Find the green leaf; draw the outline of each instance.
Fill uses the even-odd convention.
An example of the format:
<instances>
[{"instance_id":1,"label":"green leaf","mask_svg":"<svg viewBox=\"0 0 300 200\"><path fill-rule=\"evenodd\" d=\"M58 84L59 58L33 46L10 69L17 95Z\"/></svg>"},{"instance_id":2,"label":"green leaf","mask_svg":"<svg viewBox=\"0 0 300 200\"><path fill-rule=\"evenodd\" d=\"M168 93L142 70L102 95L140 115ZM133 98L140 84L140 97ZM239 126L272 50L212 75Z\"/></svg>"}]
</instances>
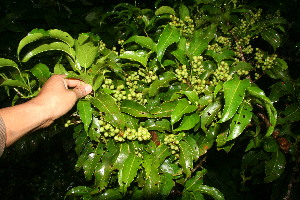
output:
<instances>
[{"instance_id":1,"label":"green leaf","mask_svg":"<svg viewBox=\"0 0 300 200\"><path fill-rule=\"evenodd\" d=\"M224 122L228 120L233 117L244 98L245 94L245 90L250 86L250 82L249 79L240 80L237 78L227 81L224 84L224 90L225 104L223 112L222 117L220 120L220 122Z\"/></svg>"},{"instance_id":2,"label":"green leaf","mask_svg":"<svg viewBox=\"0 0 300 200\"><path fill-rule=\"evenodd\" d=\"M160 63L161 61L166 49L172 44L178 42L180 38L180 32L176 28L169 25L167 25L160 36L157 45L157 58Z\"/></svg>"},{"instance_id":3,"label":"green leaf","mask_svg":"<svg viewBox=\"0 0 300 200\"><path fill-rule=\"evenodd\" d=\"M189 63L186 57L185 51L180 49L178 49L176 50L171 52L172 56L173 55L178 59L181 64L185 65L189 65Z\"/></svg>"},{"instance_id":4,"label":"green leaf","mask_svg":"<svg viewBox=\"0 0 300 200\"><path fill-rule=\"evenodd\" d=\"M140 63L145 67L147 66L148 59L151 52L149 53L145 51L139 50L137 51L126 51L122 53L119 57L124 59L128 59L134 61L136 61Z\"/></svg>"},{"instance_id":5,"label":"green leaf","mask_svg":"<svg viewBox=\"0 0 300 200\"><path fill-rule=\"evenodd\" d=\"M278 119L278 123L282 124L287 123L293 122L300 121L300 107L298 103L296 102L289 105L287 106L284 111L280 112L280 114L281 118Z\"/></svg>"},{"instance_id":6,"label":"green leaf","mask_svg":"<svg viewBox=\"0 0 300 200\"><path fill-rule=\"evenodd\" d=\"M95 199L104 200L115 200L122 199L123 197L121 193L120 194L119 190L115 189L108 189L104 191L104 192L99 195L97 195Z\"/></svg>"},{"instance_id":7,"label":"green leaf","mask_svg":"<svg viewBox=\"0 0 300 200\"><path fill-rule=\"evenodd\" d=\"M66 196L80 196L90 194L90 193L92 190L91 188L84 186L78 186L73 188L67 192Z\"/></svg>"},{"instance_id":8,"label":"green leaf","mask_svg":"<svg viewBox=\"0 0 300 200\"><path fill-rule=\"evenodd\" d=\"M200 122L200 115L198 113L194 113L191 115L184 116L184 117L179 127L173 131L179 131L192 129L194 127Z\"/></svg>"},{"instance_id":9,"label":"green leaf","mask_svg":"<svg viewBox=\"0 0 300 200\"><path fill-rule=\"evenodd\" d=\"M66 32L56 29L52 29L48 31L49 35L49 37L53 38L58 39L66 43L71 47L74 45L74 40L71 36L71 35Z\"/></svg>"},{"instance_id":10,"label":"green leaf","mask_svg":"<svg viewBox=\"0 0 300 200\"><path fill-rule=\"evenodd\" d=\"M164 196L168 196L175 185L175 183L172 178L173 178L172 175L167 173L168 174L162 174L161 177L161 183L160 194Z\"/></svg>"},{"instance_id":11,"label":"green leaf","mask_svg":"<svg viewBox=\"0 0 300 200\"><path fill-rule=\"evenodd\" d=\"M98 53L98 47L94 46L93 43L89 42L81 45L77 43L75 44L76 60L80 65L86 69L90 67L93 63Z\"/></svg>"},{"instance_id":12,"label":"green leaf","mask_svg":"<svg viewBox=\"0 0 300 200\"><path fill-rule=\"evenodd\" d=\"M203 183L203 177L207 172L206 168L205 170L197 171L195 175L187 180L184 185L185 186L185 190L188 191L194 191L198 189Z\"/></svg>"},{"instance_id":13,"label":"green leaf","mask_svg":"<svg viewBox=\"0 0 300 200\"><path fill-rule=\"evenodd\" d=\"M66 53L72 58L74 59L75 55L75 53L73 49L69 47L66 43L60 42L52 42L54 43L46 44L41 45L34 49L29 52L23 57L22 62L26 62L34 56L40 53L47 51L55 50L62 51Z\"/></svg>"},{"instance_id":14,"label":"green leaf","mask_svg":"<svg viewBox=\"0 0 300 200\"><path fill-rule=\"evenodd\" d=\"M100 110L100 111L105 113L105 117L106 121L107 121L116 127L122 129L125 127L125 122L124 117L120 111L119 107L118 106L114 100L110 95L101 93L96 97L91 99L91 103Z\"/></svg>"},{"instance_id":15,"label":"green leaf","mask_svg":"<svg viewBox=\"0 0 300 200\"><path fill-rule=\"evenodd\" d=\"M182 3L181 5L180 3L179 12L180 18L181 20L185 20L185 18L190 16L189 9Z\"/></svg>"},{"instance_id":16,"label":"green leaf","mask_svg":"<svg viewBox=\"0 0 300 200\"><path fill-rule=\"evenodd\" d=\"M230 69L230 74L231 74L238 71L238 70L242 70L249 71L253 69L253 67L250 63L246 62L236 62Z\"/></svg>"},{"instance_id":17,"label":"green leaf","mask_svg":"<svg viewBox=\"0 0 300 200\"><path fill-rule=\"evenodd\" d=\"M34 76L38 79L41 84L45 83L50 77L51 75L51 73L49 69L45 64L40 63L36 65L31 69L30 70Z\"/></svg>"},{"instance_id":18,"label":"green leaf","mask_svg":"<svg viewBox=\"0 0 300 200\"><path fill-rule=\"evenodd\" d=\"M180 152L179 159L179 163L182 167L183 168L183 172L186 174L186 178L189 178L191 175L191 171L193 167L193 151L188 143L184 141L180 141L179 146Z\"/></svg>"},{"instance_id":19,"label":"green leaf","mask_svg":"<svg viewBox=\"0 0 300 200\"><path fill-rule=\"evenodd\" d=\"M266 176L264 180L267 183L269 183L279 178L284 171L286 162L284 154L279 150L272 154L272 159L266 162L265 170Z\"/></svg>"},{"instance_id":20,"label":"green leaf","mask_svg":"<svg viewBox=\"0 0 300 200\"><path fill-rule=\"evenodd\" d=\"M275 29L268 28L270 29L266 29L261 32L261 34L262 38L270 44L271 44L274 49L278 48L281 44L281 40L280 36L277 31L273 30Z\"/></svg>"},{"instance_id":21,"label":"green leaf","mask_svg":"<svg viewBox=\"0 0 300 200\"><path fill-rule=\"evenodd\" d=\"M103 155L98 155L94 153L90 153L87 158L87 159L84 163L82 167L83 167L84 173L87 181L90 181L91 180L95 170L97 164L102 156Z\"/></svg>"},{"instance_id":22,"label":"green leaf","mask_svg":"<svg viewBox=\"0 0 300 200\"><path fill-rule=\"evenodd\" d=\"M131 100L123 100L121 104L121 112L124 112L132 116L137 117L144 117L151 118L152 116L148 111L145 106L144 106L140 104L135 101Z\"/></svg>"},{"instance_id":23,"label":"green leaf","mask_svg":"<svg viewBox=\"0 0 300 200\"><path fill-rule=\"evenodd\" d=\"M234 116L231 123L230 127L230 131L227 141L234 139L240 135L243 131L249 124L251 120L252 116L252 107L247 103L243 102L240 106L237 112Z\"/></svg>"},{"instance_id":24,"label":"green leaf","mask_svg":"<svg viewBox=\"0 0 300 200\"><path fill-rule=\"evenodd\" d=\"M145 121L144 126L146 128L149 130L164 131L171 131L171 122L170 124L169 120L165 119L160 120L152 119L147 119L149 120Z\"/></svg>"},{"instance_id":25,"label":"green leaf","mask_svg":"<svg viewBox=\"0 0 300 200\"><path fill-rule=\"evenodd\" d=\"M16 87L20 87L25 89L29 91L30 91L30 87L25 83L21 81L17 80L8 79L4 81L3 81L1 85L2 86L7 86Z\"/></svg>"},{"instance_id":26,"label":"green leaf","mask_svg":"<svg viewBox=\"0 0 300 200\"><path fill-rule=\"evenodd\" d=\"M57 74L68 75L68 72L67 71L62 64L58 63L54 66L54 74Z\"/></svg>"},{"instance_id":27,"label":"green leaf","mask_svg":"<svg viewBox=\"0 0 300 200\"><path fill-rule=\"evenodd\" d=\"M150 37L140 36L135 35L135 36L130 37L129 39L124 42L124 44L130 43L131 42L135 42L142 46L143 47L150 49L152 51L156 51L156 44Z\"/></svg>"},{"instance_id":28,"label":"green leaf","mask_svg":"<svg viewBox=\"0 0 300 200\"><path fill-rule=\"evenodd\" d=\"M194 35L191 42L190 41L190 46L188 50L188 54L191 60L193 56L199 56L207 47L210 41L213 39L216 32L216 25L212 25L205 30L197 30Z\"/></svg>"},{"instance_id":29,"label":"green leaf","mask_svg":"<svg viewBox=\"0 0 300 200\"><path fill-rule=\"evenodd\" d=\"M102 162L99 162L95 169L95 184L101 189L99 190L104 190L108 185L110 180L112 171L113 171L112 164L113 166L113 154L109 152L105 153L102 159Z\"/></svg>"},{"instance_id":30,"label":"green leaf","mask_svg":"<svg viewBox=\"0 0 300 200\"><path fill-rule=\"evenodd\" d=\"M83 100L79 100L77 104L77 108L80 118L82 121L83 122L85 131L88 132L89 126L92 120L92 112L91 103L89 101Z\"/></svg>"},{"instance_id":31,"label":"green leaf","mask_svg":"<svg viewBox=\"0 0 300 200\"><path fill-rule=\"evenodd\" d=\"M1 58L0 59L0 69L2 67L9 66L13 67L17 69L19 69L17 64L13 61L9 59Z\"/></svg>"},{"instance_id":32,"label":"green leaf","mask_svg":"<svg viewBox=\"0 0 300 200\"><path fill-rule=\"evenodd\" d=\"M113 169L121 170L122 166L123 168L124 163L129 156L130 155L130 151L129 144L127 143L121 143L119 147L119 151L116 156L115 159L114 166L113 164Z\"/></svg>"},{"instance_id":33,"label":"green leaf","mask_svg":"<svg viewBox=\"0 0 300 200\"><path fill-rule=\"evenodd\" d=\"M181 117L185 114L190 113L196 110L197 108L197 106L195 105L190 105L187 99L184 98L184 99L179 100L179 101L174 110L171 116L171 123L172 125L181 119Z\"/></svg>"},{"instance_id":34,"label":"green leaf","mask_svg":"<svg viewBox=\"0 0 300 200\"><path fill-rule=\"evenodd\" d=\"M198 191L191 191L193 192L187 191L185 190L183 193L182 198L180 199L185 200L205 200L205 199L202 194Z\"/></svg>"},{"instance_id":35,"label":"green leaf","mask_svg":"<svg viewBox=\"0 0 300 200\"><path fill-rule=\"evenodd\" d=\"M165 159L171 155L171 153L169 149L166 145L159 145L156 149L154 156L155 156L154 166L159 167L165 160Z\"/></svg>"},{"instance_id":36,"label":"green leaf","mask_svg":"<svg viewBox=\"0 0 300 200\"><path fill-rule=\"evenodd\" d=\"M186 95L188 99L191 103L195 103L199 101L200 100L198 96L198 93L195 91L182 91L179 93Z\"/></svg>"},{"instance_id":37,"label":"green leaf","mask_svg":"<svg viewBox=\"0 0 300 200\"><path fill-rule=\"evenodd\" d=\"M176 79L176 77L174 73L172 72L167 72L165 73L159 77L160 78L156 80L150 85L149 92L150 97L151 97L157 94L160 88L163 87L167 87L169 86L169 82Z\"/></svg>"},{"instance_id":38,"label":"green leaf","mask_svg":"<svg viewBox=\"0 0 300 200\"><path fill-rule=\"evenodd\" d=\"M184 138L184 139L188 144L189 146L190 144L190 149L192 150L193 156L193 160L196 161L199 159L200 155L200 150L198 145L196 141L192 136L189 135Z\"/></svg>"},{"instance_id":39,"label":"green leaf","mask_svg":"<svg viewBox=\"0 0 300 200\"><path fill-rule=\"evenodd\" d=\"M137 172L142 161L142 159L138 157L133 154L130 154L128 158L125 161L123 165L118 174L118 181L120 186L120 190L122 194L126 193L127 189L136 176Z\"/></svg>"},{"instance_id":40,"label":"green leaf","mask_svg":"<svg viewBox=\"0 0 300 200\"><path fill-rule=\"evenodd\" d=\"M198 190L199 192L207 194L214 198L216 200L225 200L225 199L222 193L217 189L213 187L211 187L204 185L200 185L202 186L199 186Z\"/></svg>"},{"instance_id":41,"label":"green leaf","mask_svg":"<svg viewBox=\"0 0 300 200\"><path fill-rule=\"evenodd\" d=\"M162 6L156 10L155 13L156 16L165 14L169 14L176 15L176 14L173 8L172 8L168 6Z\"/></svg>"},{"instance_id":42,"label":"green leaf","mask_svg":"<svg viewBox=\"0 0 300 200\"><path fill-rule=\"evenodd\" d=\"M217 101L210 104L202 111L201 120L201 127L203 130L207 130L207 126L212 123L213 120L220 110L222 105L219 101Z\"/></svg>"},{"instance_id":43,"label":"green leaf","mask_svg":"<svg viewBox=\"0 0 300 200\"><path fill-rule=\"evenodd\" d=\"M49 36L49 33L46 31L42 29L35 29L20 41L18 47L17 51L18 57L20 52L23 48L23 47L30 43L31 43L40 39L44 37Z\"/></svg>"}]
</instances>

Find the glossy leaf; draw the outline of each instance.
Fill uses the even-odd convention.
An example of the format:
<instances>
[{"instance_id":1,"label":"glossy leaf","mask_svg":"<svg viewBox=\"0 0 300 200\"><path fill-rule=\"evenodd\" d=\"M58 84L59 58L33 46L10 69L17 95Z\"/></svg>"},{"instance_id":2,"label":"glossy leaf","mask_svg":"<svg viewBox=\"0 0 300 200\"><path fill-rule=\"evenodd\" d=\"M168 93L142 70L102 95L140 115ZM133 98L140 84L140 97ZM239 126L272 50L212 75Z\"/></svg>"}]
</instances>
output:
<instances>
[{"instance_id":1,"label":"glossy leaf","mask_svg":"<svg viewBox=\"0 0 300 200\"><path fill-rule=\"evenodd\" d=\"M99 162L95 168L95 184L101 189L99 190L104 190L108 185L112 174L111 174L113 170L112 166L113 162L113 155L110 153L108 152L103 156L102 161L103 162Z\"/></svg>"},{"instance_id":2,"label":"glossy leaf","mask_svg":"<svg viewBox=\"0 0 300 200\"><path fill-rule=\"evenodd\" d=\"M185 190L183 193L182 198L180 199L185 200L205 200L204 196L198 191L191 191L193 192L187 191Z\"/></svg>"},{"instance_id":3,"label":"glossy leaf","mask_svg":"<svg viewBox=\"0 0 300 200\"><path fill-rule=\"evenodd\" d=\"M134 61L136 61L140 63L145 67L147 66L148 59L149 57L149 53L145 51L140 50L138 51L126 51L122 53L119 57L124 59L128 59Z\"/></svg>"},{"instance_id":4,"label":"glossy leaf","mask_svg":"<svg viewBox=\"0 0 300 200\"><path fill-rule=\"evenodd\" d=\"M180 49L175 50L177 51L172 51L171 54L174 55L179 62L184 65L188 65L189 63L186 57L185 51Z\"/></svg>"},{"instance_id":5,"label":"glossy leaf","mask_svg":"<svg viewBox=\"0 0 300 200\"><path fill-rule=\"evenodd\" d=\"M124 42L124 44L131 43L131 42L135 42L142 46L143 47L150 49L152 51L156 51L156 44L150 37L140 36L135 35L135 36L130 37L129 39Z\"/></svg>"},{"instance_id":6,"label":"glossy leaf","mask_svg":"<svg viewBox=\"0 0 300 200\"><path fill-rule=\"evenodd\" d=\"M249 124L251 120L252 116L252 107L247 103L243 102L240 106L237 112L234 116L231 123L230 128L230 132L228 136L227 141L234 139L240 135L243 131Z\"/></svg>"},{"instance_id":7,"label":"glossy leaf","mask_svg":"<svg viewBox=\"0 0 300 200\"><path fill-rule=\"evenodd\" d=\"M85 131L87 132L90 124L92 121L92 112L91 103L89 101L81 100L77 102L77 108L80 118L82 121L83 122Z\"/></svg>"},{"instance_id":8,"label":"glossy leaf","mask_svg":"<svg viewBox=\"0 0 300 200\"><path fill-rule=\"evenodd\" d=\"M206 130L208 125L211 124L215 117L217 115L221 108L222 104L218 101L217 101L210 104L202 111L201 120L201 128L204 130Z\"/></svg>"},{"instance_id":9,"label":"glossy leaf","mask_svg":"<svg viewBox=\"0 0 300 200\"><path fill-rule=\"evenodd\" d=\"M267 183L271 182L279 178L283 172L284 171L286 162L284 154L279 150L272 154L272 159L266 162L265 170L266 176L264 180Z\"/></svg>"},{"instance_id":10,"label":"glossy leaf","mask_svg":"<svg viewBox=\"0 0 300 200\"><path fill-rule=\"evenodd\" d=\"M121 144L120 144L119 148L119 152L117 154L115 158L115 161L113 167L115 169L121 170L122 166L123 167L125 160L129 157L130 153L129 144L127 143L123 143Z\"/></svg>"},{"instance_id":11,"label":"glossy leaf","mask_svg":"<svg viewBox=\"0 0 300 200\"><path fill-rule=\"evenodd\" d=\"M152 167L151 170L150 174L147 179L143 188L143 192L144 196L146 199L153 198L157 198L160 191L160 183L161 181L160 176L158 170L158 168Z\"/></svg>"},{"instance_id":12,"label":"glossy leaf","mask_svg":"<svg viewBox=\"0 0 300 200\"><path fill-rule=\"evenodd\" d=\"M197 106L195 105L190 105L187 99L184 98L184 99L179 100L179 101L174 110L171 116L171 123L172 125L181 119L181 117L185 114L190 113L196 110L197 108Z\"/></svg>"},{"instance_id":13,"label":"glossy leaf","mask_svg":"<svg viewBox=\"0 0 300 200\"><path fill-rule=\"evenodd\" d=\"M26 62L34 56L43 52L55 50L62 51L66 53L72 58L76 57L75 56L75 53L73 49L69 47L66 43L60 42L52 42L54 43L46 44L41 45L34 49L29 52L23 57L22 62Z\"/></svg>"},{"instance_id":14,"label":"glossy leaf","mask_svg":"<svg viewBox=\"0 0 300 200\"><path fill-rule=\"evenodd\" d=\"M196 191L203 183L203 179L204 175L208 172L207 171L206 169L203 169L205 170L197 171L195 175L186 181L184 185L185 186L185 190L188 191Z\"/></svg>"},{"instance_id":15,"label":"glossy leaf","mask_svg":"<svg viewBox=\"0 0 300 200\"><path fill-rule=\"evenodd\" d=\"M191 103L194 103L199 101L198 93L195 91L183 91L179 93L186 95L188 99Z\"/></svg>"},{"instance_id":16,"label":"glossy leaf","mask_svg":"<svg viewBox=\"0 0 300 200\"><path fill-rule=\"evenodd\" d=\"M102 155L98 155L94 153L90 153L87 158L87 159L84 163L82 167L84 171L85 176L87 181L91 180L94 173L94 171L96 167L96 166L100 159Z\"/></svg>"},{"instance_id":17,"label":"glossy leaf","mask_svg":"<svg viewBox=\"0 0 300 200\"><path fill-rule=\"evenodd\" d=\"M220 120L220 122L224 122L232 118L236 112L241 103L244 98L245 94L245 90L250 86L250 82L249 79L240 80L237 78L234 79L229 81L226 81L223 86L224 90L225 104L223 112L222 117Z\"/></svg>"},{"instance_id":18,"label":"glossy leaf","mask_svg":"<svg viewBox=\"0 0 300 200\"><path fill-rule=\"evenodd\" d=\"M197 30L195 33L193 38L192 39L190 46L188 50L188 54L191 59L194 56L199 56L207 47L210 41L213 39L216 32L216 25L212 25L205 30Z\"/></svg>"},{"instance_id":19,"label":"glossy leaf","mask_svg":"<svg viewBox=\"0 0 300 200\"><path fill-rule=\"evenodd\" d=\"M213 187L211 187L204 185L200 185L202 186L199 186L198 190L199 192L207 194L212 197L216 200L225 200L224 195L217 189Z\"/></svg>"},{"instance_id":20,"label":"glossy leaf","mask_svg":"<svg viewBox=\"0 0 300 200\"><path fill-rule=\"evenodd\" d=\"M160 63L162 59L165 52L167 48L168 47L172 44L178 42L180 38L180 32L176 28L169 25L167 25L162 33L159 38L157 45L157 58Z\"/></svg>"},{"instance_id":21,"label":"glossy leaf","mask_svg":"<svg viewBox=\"0 0 300 200\"><path fill-rule=\"evenodd\" d=\"M104 94L99 94L98 96L92 99L91 98L91 103L100 110L100 111L105 113L105 119L113 125L118 128L123 129L125 126L125 122L124 117L120 111L118 106L114 100L110 95Z\"/></svg>"},{"instance_id":22,"label":"glossy leaf","mask_svg":"<svg viewBox=\"0 0 300 200\"><path fill-rule=\"evenodd\" d=\"M170 72L167 72L165 73L158 78L160 79L155 80L150 86L149 91L149 95L152 96L156 95L161 87L167 87L169 86L169 82L175 79L176 79L176 77L174 73Z\"/></svg>"},{"instance_id":23,"label":"glossy leaf","mask_svg":"<svg viewBox=\"0 0 300 200\"><path fill-rule=\"evenodd\" d=\"M30 89L30 87L28 85L21 81L17 80L8 79L4 81L3 81L1 85L2 86L7 86L16 87L20 87L25 89L29 91Z\"/></svg>"},{"instance_id":24,"label":"glossy leaf","mask_svg":"<svg viewBox=\"0 0 300 200\"><path fill-rule=\"evenodd\" d=\"M132 116L137 117L146 117L151 118L152 116L148 111L145 106L144 106L140 104L135 101L131 100L125 100L123 101L122 101L120 109L121 109L121 112L124 112Z\"/></svg>"},{"instance_id":25,"label":"glossy leaf","mask_svg":"<svg viewBox=\"0 0 300 200\"><path fill-rule=\"evenodd\" d=\"M160 194L164 196L168 196L175 185L175 183L172 178L173 178L171 174L165 173L167 174L162 174L161 177L161 181Z\"/></svg>"},{"instance_id":26,"label":"glossy leaf","mask_svg":"<svg viewBox=\"0 0 300 200\"><path fill-rule=\"evenodd\" d=\"M106 190L102 193L101 194L96 196L94 199L105 200L115 200L122 199L123 197L123 195L118 191L120 190L114 189L108 189Z\"/></svg>"},{"instance_id":27,"label":"glossy leaf","mask_svg":"<svg viewBox=\"0 0 300 200\"><path fill-rule=\"evenodd\" d=\"M171 155L171 153L169 149L166 145L159 145L156 149L154 156L155 154L155 162L154 160L155 166L159 167L165 160L167 157Z\"/></svg>"},{"instance_id":28,"label":"glossy leaf","mask_svg":"<svg viewBox=\"0 0 300 200\"><path fill-rule=\"evenodd\" d=\"M184 116L182 121L179 127L174 130L175 131L179 131L192 129L194 127L200 122L200 116L197 112L191 115Z\"/></svg>"},{"instance_id":29,"label":"glossy leaf","mask_svg":"<svg viewBox=\"0 0 300 200\"><path fill-rule=\"evenodd\" d=\"M90 194L90 193L92 190L91 188L84 186L78 186L73 188L67 192L66 196L79 196L83 195Z\"/></svg>"},{"instance_id":30,"label":"glossy leaf","mask_svg":"<svg viewBox=\"0 0 300 200\"><path fill-rule=\"evenodd\" d=\"M74 45L74 40L71 36L71 35L66 32L56 29L52 29L48 31L49 35L49 37L53 38L58 39L66 43L71 47Z\"/></svg>"},{"instance_id":31,"label":"glossy leaf","mask_svg":"<svg viewBox=\"0 0 300 200\"><path fill-rule=\"evenodd\" d=\"M127 189L136 176L137 172L142 161L142 159L138 157L131 153L125 161L118 174L118 181L120 186L120 190L122 193L126 193Z\"/></svg>"},{"instance_id":32,"label":"glossy leaf","mask_svg":"<svg viewBox=\"0 0 300 200\"><path fill-rule=\"evenodd\" d=\"M281 44L281 39L279 34L278 33L278 32L273 29L265 29L267 30L263 30L261 34L262 38L270 44L271 44L274 49L277 49Z\"/></svg>"},{"instance_id":33,"label":"glossy leaf","mask_svg":"<svg viewBox=\"0 0 300 200\"><path fill-rule=\"evenodd\" d=\"M183 171L186 175L186 178L189 178L191 175L191 171L193 167L193 151L188 143L184 141L180 141L179 146L180 152L179 159L179 163L183 169Z\"/></svg>"},{"instance_id":34,"label":"glossy leaf","mask_svg":"<svg viewBox=\"0 0 300 200\"><path fill-rule=\"evenodd\" d=\"M146 128L149 130L164 131L171 131L171 124L169 120L165 119L160 120L152 119L147 119L149 120L145 121L144 126Z\"/></svg>"}]
</instances>

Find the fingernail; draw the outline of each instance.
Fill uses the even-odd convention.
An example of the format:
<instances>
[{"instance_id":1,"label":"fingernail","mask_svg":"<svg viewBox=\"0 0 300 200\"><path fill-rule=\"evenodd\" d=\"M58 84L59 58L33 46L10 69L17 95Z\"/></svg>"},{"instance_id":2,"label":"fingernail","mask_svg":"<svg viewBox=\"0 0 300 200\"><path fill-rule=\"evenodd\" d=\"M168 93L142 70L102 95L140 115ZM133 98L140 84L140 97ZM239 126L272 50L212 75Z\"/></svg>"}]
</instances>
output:
<instances>
[{"instance_id":1,"label":"fingernail","mask_svg":"<svg viewBox=\"0 0 300 200\"><path fill-rule=\"evenodd\" d=\"M85 90L86 94L89 94L92 90L92 86L88 84L85 85Z\"/></svg>"}]
</instances>

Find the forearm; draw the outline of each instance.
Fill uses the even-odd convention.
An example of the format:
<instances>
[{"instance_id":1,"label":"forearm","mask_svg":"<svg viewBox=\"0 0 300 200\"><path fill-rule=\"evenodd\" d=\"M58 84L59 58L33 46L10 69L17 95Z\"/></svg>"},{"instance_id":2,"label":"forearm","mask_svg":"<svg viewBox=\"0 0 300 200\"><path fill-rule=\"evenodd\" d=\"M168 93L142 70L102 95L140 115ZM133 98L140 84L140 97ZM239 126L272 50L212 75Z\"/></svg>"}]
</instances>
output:
<instances>
[{"instance_id":1,"label":"forearm","mask_svg":"<svg viewBox=\"0 0 300 200\"><path fill-rule=\"evenodd\" d=\"M50 114L51 113L48 107L42 104L35 99L31 100L22 104L11 107L0 109L0 115L4 122L6 130L6 146L10 146L12 144L27 133L37 129L45 127L51 124L52 120Z\"/></svg>"}]
</instances>

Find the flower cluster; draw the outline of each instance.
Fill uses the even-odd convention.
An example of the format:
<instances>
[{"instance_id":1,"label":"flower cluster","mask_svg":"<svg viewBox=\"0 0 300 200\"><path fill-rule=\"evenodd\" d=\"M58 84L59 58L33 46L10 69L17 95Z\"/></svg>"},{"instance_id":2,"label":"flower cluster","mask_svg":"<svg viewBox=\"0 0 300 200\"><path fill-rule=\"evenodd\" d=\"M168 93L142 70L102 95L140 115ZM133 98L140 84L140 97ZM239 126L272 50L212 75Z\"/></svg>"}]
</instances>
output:
<instances>
[{"instance_id":1,"label":"flower cluster","mask_svg":"<svg viewBox=\"0 0 300 200\"><path fill-rule=\"evenodd\" d=\"M164 144L169 146L171 148L171 152L177 159L179 156L179 149L178 145L180 141L178 139L176 136L177 135L171 134L167 135L166 135L164 139Z\"/></svg>"},{"instance_id":2,"label":"flower cluster","mask_svg":"<svg viewBox=\"0 0 300 200\"><path fill-rule=\"evenodd\" d=\"M214 75L213 79L211 83L212 85L216 85L219 81L227 81L232 79L232 77L233 76L229 75L229 66L227 62L223 61L221 61L218 65L218 67L214 73Z\"/></svg>"},{"instance_id":3,"label":"flower cluster","mask_svg":"<svg viewBox=\"0 0 300 200\"><path fill-rule=\"evenodd\" d=\"M173 26L179 29L180 29L181 33L184 35L189 35L193 34L193 33L195 29L194 25L194 21L188 16L185 17L184 20L182 20L177 17L173 15L170 15L171 20L173 20L169 23L172 27Z\"/></svg>"},{"instance_id":4,"label":"flower cluster","mask_svg":"<svg viewBox=\"0 0 300 200\"><path fill-rule=\"evenodd\" d=\"M179 81L182 81L184 83L188 82L185 80L187 79L189 74L188 73L187 67L186 65L182 65L179 69L178 67L175 71L177 73L175 74Z\"/></svg>"}]
</instances>

